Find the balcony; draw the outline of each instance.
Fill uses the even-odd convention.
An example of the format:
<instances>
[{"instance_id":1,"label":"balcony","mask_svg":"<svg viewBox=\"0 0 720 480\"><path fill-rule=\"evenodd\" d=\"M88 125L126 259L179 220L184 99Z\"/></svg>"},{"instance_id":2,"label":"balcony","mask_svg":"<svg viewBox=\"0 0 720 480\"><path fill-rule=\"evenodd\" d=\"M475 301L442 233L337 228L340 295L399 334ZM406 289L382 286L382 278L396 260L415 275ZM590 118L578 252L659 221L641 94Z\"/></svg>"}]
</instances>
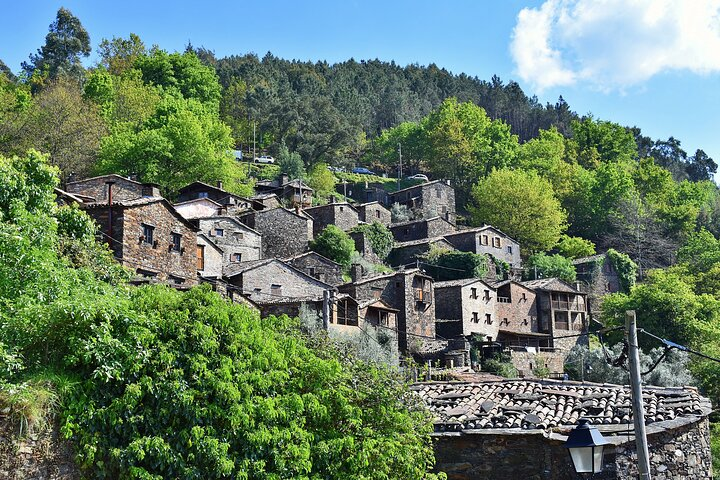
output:
<instances>
[{"instance_id":1,"label":"balcony","mask_svg":"<svg viewBox=\"0 0 720 480\"><path fill-rule=\"evenodd\" d=\"M416 302L424 303L429 304L432 300L432 295L431 291L416 288L414 291L414 298Z\"/></svg>"},{"instance_id":2,"label":"balcony","mask_svg":"<svg viewBox=\"0 0 720 480\"><path fill-rule=\"evenodd\" d=\"M500 296L496 297L496 302L501 303L511 303L511 301L510 297L503 297Z\"/></svg>"}]
</instances>

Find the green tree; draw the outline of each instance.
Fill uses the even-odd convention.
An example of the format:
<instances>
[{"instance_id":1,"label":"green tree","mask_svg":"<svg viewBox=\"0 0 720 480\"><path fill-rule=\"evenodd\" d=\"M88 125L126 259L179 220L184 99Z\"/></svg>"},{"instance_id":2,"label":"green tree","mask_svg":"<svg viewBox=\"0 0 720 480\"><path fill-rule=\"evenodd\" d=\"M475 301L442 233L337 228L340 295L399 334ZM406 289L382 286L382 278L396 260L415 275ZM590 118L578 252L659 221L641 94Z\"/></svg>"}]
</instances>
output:
<instances>
[{"instance_id":1,"label":"green tree","mask_svg":"<svg viewBox=\"0 0 720 480\"><path fill-rule=\"evenodd\" d=\"M317 163L311 168L307 178L309 186L313 188L316 199L325 199L334 193L336 179L325 163Z\"/></svg>"},{"instance_id":2,"label":"green tree","mask_svg":"<svg viewBox=\"0 0 720 480\"><path fill-rule=\"evenodd\" d=\"M99 62L107 71L113 75L120 76L132 69L137 59L147 53L146 47L138 35L131 33L127 39L120 37L113 37L111 40L103 39L98 46Z\"/></svg>"},{"instance_id":3,"label":"green tree","mask_svg":"<svg viewBox=\"0 0 720 480\"><path fill-rule=\"evenodd\" d=\"M55 79L64 74L79 80L85 74L81 62L81 58L89 56L91 51L90 42L90 37L78 18L62 6L58 11L55 20L50 26L45 39L45 45L38 49L37 54L31 54L29 63L23 62L22 67L29 78L37 72L47 71L50 79Z\"/></svg>"},{"instance_id":4,"label":"green tree","mask_svg":"<svg viewBox=\"0 0 720 480\"><path fill-rule=\"evenodd\" d=\"M556 248L560 255L569 259L575 259L593 255L596 253L595 246L591 241L578 237L572 237L562 234Z\"/></svg>"},{"instance_id":5,"label":"green tree","mask_svg":"<svg viewBox=\"0 0 720 480\"><path fill-rule=\"evenodd\" d=\"M484 278L488 272L489 260L487 256L470 252L450 251L442 249L431 249L425 257L425 265L428 272L437 281L451 280L467 278Z\"/></svg>"},{"instance_id":6,"label":"green tree","mask_svg":"<svg viewBox=\"0 0 720 480\"><path fill-rule=\"evenodd\" d=\"M550 255L541 252L536 254L531 255L526 263L527 271L527 278L532 279L556 277L572 284L576 279L576 270L570 259L558 254Z\"/></svg>"},{"instance_id":7,"label":"green tree","mask_svg":"<svg viewBox=\"0 0 720 480\"><path fill-rule=\"evenodd\" d=\"M278 154L278 165L280 168L281 172L287 174L292 179L304 179L306 175L304 164L300 155L295 152L290 152L285 144L282 142Z\"/></svg>"},{"instance_id":8,"label":"green tree","mask_svg":"<svg viewBox=\"0 0 720 480\"><path fill-rule=\"evenodd\" d=\"M517 166L524 170L533 170L552 184L555 194L561 201L572 191L575 180L582 169L572 157L574 152L567 146L568 140L554 128L547 130L541 130L537 137L521 145L518 151Z\"/></svg>"},{"instance_id":9,"label":"green tree","mask_svg":"<svg viewBox=\"0 0 720 480\"><path fill-rule=\"evenodd\" d=\"M350 236L335 225L328 225L310 244L310 249L342 265L345 269L349 268L355 248L354 242Z\"/></svg>"},{"instance_id":10,"label":"green tree","mask_svg":"<svg viewBox=\"0 0 720 480\"><path fill-rule=\"evenodd\" d=\"M472 202L469 207L474 225L490 224L502 230L518 241L525 252L548 250L556 244L566 227L567 215L553 194L552 186L535 172L526 172L518 170L501 169L493 172L485 178L479 181L472 191Z\"/></svg>"},{"instance_id":11,"label":"green tree","mask_svg":"<svg viewBox=\"0 0 720 480\"><path fill-rule=\"evenodd\" d=\"M578 159L581 164L589 168L596 168L599 163L614 162L627 162L637 158L637 146L633 133L627 128L613 122L596 120L591 115L580 120L572 121L573 138L576 144Z\"/></svg>"}]
</instances>

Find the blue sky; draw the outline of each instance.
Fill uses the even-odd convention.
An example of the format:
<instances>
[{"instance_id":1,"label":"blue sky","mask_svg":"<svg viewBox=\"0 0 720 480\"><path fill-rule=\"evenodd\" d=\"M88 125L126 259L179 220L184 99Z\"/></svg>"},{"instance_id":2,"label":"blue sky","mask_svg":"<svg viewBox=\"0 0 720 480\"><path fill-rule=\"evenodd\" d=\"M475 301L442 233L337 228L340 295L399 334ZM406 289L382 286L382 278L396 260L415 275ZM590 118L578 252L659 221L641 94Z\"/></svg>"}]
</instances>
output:
<instances>
[{"instance_id":1,"label":"blue sky","mask_svg":"<svg viewBox=\"0 0 720 480\"><path fill-rule=\"evenodd\" d=\"M30 0L6 3L0 30L0 57L14 72L42 43L60 5L70 9L89 31L94 50L101 39L137 33L147 45L156 44L167 50L182 50L188 42L215 51L217 57L254 52L261 56L270 51L277 56L290 59L339 61L377 58L402 64L436 64L455 73L463 72L487 80L495 73L505 81L517 80L527 95L537 95L541 102L555 102L561 94L578 114L592 113L598 118L641 127L645 135L655 138L677 137L690 155L700 147L720 163L720 87L720 0L677 2L662 0L554 0L527 2L513 0L399 1L210 1L69 1L61 2ZM93 53L87 65L97 60Z\"/></svg>"}]
</instances>

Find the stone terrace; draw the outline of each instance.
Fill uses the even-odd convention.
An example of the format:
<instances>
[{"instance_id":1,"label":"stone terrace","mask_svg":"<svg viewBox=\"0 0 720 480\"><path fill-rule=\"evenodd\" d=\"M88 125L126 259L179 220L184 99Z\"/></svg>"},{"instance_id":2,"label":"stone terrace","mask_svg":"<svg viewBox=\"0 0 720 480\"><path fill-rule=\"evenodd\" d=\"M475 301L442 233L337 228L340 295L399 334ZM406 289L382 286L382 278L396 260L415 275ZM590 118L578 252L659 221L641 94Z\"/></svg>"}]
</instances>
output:
<instances>
[{"instance_id":1,"label":"stone terrace","mask_svg":"<svg viewBox=\"0 0 720 480\"><path fill-rule=\"evenodd\" d=\"M438 432L483 429L543 429L575 425L579 418L588 418L594 425L623 425L632 423L630 393L630 388L618 385L543 381L502 381L498 382L475 383L457 382L417 384L412 387L422 398L436 417L435 427ZM711 408L708 400L691 387L666 388L646 387L643 392L646 424L661 422L686 416L694 417L707 415Z\"/></svg>"}]
</instances>

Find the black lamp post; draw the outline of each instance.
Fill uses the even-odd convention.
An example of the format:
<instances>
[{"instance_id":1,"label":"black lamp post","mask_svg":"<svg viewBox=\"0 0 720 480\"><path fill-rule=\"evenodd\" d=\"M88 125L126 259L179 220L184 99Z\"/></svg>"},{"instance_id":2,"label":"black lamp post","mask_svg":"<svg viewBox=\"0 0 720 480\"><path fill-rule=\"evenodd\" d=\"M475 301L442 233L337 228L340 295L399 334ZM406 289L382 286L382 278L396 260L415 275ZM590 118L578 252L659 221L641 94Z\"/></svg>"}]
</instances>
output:
<instances>
[{"instance_id":1,"label":"black lamp post","mask_svg":"<svg viewBox=\"0 0 720 480\"><path fill-rule=\"evenodd\" d=\"M589 419L583 418L578 421L578 426L570 432L564 447L568 448L576 473L591 473L590 478L601 471L603 466L603 456L604 446L610 444L594 426L589 425Z\"/></svg>"}]
</instances>

